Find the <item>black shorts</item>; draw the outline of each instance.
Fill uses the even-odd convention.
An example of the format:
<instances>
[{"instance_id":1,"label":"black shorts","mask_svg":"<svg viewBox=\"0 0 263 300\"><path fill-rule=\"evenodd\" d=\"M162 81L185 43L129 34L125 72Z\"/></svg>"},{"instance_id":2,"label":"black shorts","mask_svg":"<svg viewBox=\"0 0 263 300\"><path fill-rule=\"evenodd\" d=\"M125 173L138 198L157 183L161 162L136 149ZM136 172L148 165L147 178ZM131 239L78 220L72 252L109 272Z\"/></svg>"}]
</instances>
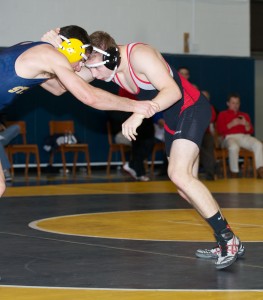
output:
<instances>
[{"instance_id":1,"label":"black shorts","mask_svg":"<svg viewBox=\"0 0 263 300\"><path fill-rule=\"evenodd\" d=\"M204 134L209 125L211 118L212 113L211 106L207 99L201 95L197 102L193 105L187 108L178 116L174 118L175 122L177 123L175 127L176 129L174 134L171 134L165 131L165 136L166 152L168 157L170 156L170 152L171 146L174 140L181 139L185 139L189 140L193 142L200 148Z\"/></svg>"}]
</instances>

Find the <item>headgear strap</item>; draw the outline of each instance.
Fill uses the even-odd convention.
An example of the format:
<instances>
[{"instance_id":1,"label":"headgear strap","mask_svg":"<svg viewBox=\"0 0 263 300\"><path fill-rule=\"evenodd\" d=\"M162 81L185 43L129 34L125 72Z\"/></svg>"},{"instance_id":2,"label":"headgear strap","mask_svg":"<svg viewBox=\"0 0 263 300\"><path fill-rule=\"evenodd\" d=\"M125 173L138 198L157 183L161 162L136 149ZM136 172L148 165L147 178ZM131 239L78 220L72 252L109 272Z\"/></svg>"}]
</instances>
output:
<instances>
[{"instance_id":1,"label":"headgear strap","mask_svg":"<svg viewBox=\"0 0 263 300\"><path fill-rule=\"evenodd\" d=\"M119 49L116 47L111 47L105 50L105 51L94 46L92 46L94 51L98 52L102 54L102 61L98 63L92 64L86 64L85 66L89 68L96 67L104 65L109 69L115 71L119 65L120 63L121 58L120 56Z\"/></svg>"}]
</instances>

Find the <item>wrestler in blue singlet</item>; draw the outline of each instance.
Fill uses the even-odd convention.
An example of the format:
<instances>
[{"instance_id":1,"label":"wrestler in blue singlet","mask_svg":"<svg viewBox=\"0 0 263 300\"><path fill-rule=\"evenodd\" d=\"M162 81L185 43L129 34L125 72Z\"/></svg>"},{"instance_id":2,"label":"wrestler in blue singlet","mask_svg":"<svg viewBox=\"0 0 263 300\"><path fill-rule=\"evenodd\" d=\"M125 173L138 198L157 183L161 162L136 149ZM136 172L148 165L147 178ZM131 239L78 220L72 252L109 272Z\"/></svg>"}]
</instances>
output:
<instances>
[{"instance_id":1,"label":"wrestler in blue singlet","mask_svg":"<svg viewBox=\"0 0 263 300\"><path fill-rule=\"evenodd\" d=\"M20 77L16 74L15 68L15 64L18 57L24 52L30 48L42 44L46 44L43 42L28 42L30 43L18 44L13 46L5 49L0 52L0 79L1 77L0 86L0 110L2 109L13 101L15 97L22 94L27 90L42 83L47 80L47 78L35 79L28 79Z\"/></svg>"}]
</instances>

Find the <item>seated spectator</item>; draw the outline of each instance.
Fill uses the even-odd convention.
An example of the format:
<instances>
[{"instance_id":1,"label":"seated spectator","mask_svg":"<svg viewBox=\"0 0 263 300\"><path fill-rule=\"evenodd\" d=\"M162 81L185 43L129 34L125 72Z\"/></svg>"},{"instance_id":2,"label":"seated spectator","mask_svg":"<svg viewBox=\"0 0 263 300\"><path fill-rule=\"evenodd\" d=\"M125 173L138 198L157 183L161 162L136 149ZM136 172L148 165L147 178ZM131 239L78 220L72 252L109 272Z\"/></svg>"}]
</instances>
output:
<instances>
[{"instance_id":1,"label":"seated spectator","mask_svg":"<svg viewBox=\"0 0 263 300\"><path fill-rule=\"evenodd\" d=\"M214 138L212 133L213 123L215 122L216 116L216 112L213 106L211 105L212 114L212 118L210 124L203 138L202 144L200 150L200 166L203 167L205 174L205 179L208 180L215 180L215 169L216 163L214 155ZM185 78L189 81L190 81L190 70L185 66L181 66L178 70L179 73ZM208 91L202 91L202 92L206 98L210 101L210 95ZM198 85L191 83L193 85L198 89Z\"/></svg>"},{"instance_id":2,"label":"seated spectator","mask_svg":"<svg viewBox=\"0 0 263 300\"><path fill-rule=\"evenodd\" d=\"M5 146L6 146L20 133L20 129L19 125L12 125L8 127L6 127L5 122L3 115L1 115L0 118L0 159L2 166L5 178L5 181L12 181L12 176L11 178L10 170L11 166L5 150Z\"/></svg>"},{"instance_id":3,"label":"seated spectator","mask_svg":"<svg viewBox=\"0 0 263 300\"><path fill-rule=\"evenodd\" d=\"M158 112L153 116L154 126L154 135L157 143L158 142L164 142L165 136L164 126L165 122L163 118L163 116L162 112Z\"/></svg>"},{"instance_id":4,"label":"seated spectator","mask_svg":"<svg viewBox=\"0 0 263 300\"><path fill-rule=\"evenodd\" d=\"M231 94L228 98L227 104L228 110L223 111L219 113L217 120L217 130L219 134L223 136L223 147L227 147L229 154L229 165L232 177L238 177L239 170L239 166L238 162L239 158L239 150L241 147L254 152L256 168L257 168L258 178L263 179L263 146L262 142L250 135L254 132L250 118L248 114L240 111L240 96L237 94Z\"/></svg>"},{"instance_id":5,"label":"seated spectator","mask_svg":"<svg viewBox=\"0 0 263 300\"><path fill-rule=\"evenodd\" d=\"M138 134L136 140L131 140L131 152L130 161L126 163L122 168L135 179L141 181L149 181L150 179L146 174L145 166L144 164L145 160L148 160L148 157L152 151L154 143L154 129L153 122L152 118L145 118L140 126L137 130ZM121 137L122 123L127 119L128 119L131 113L121 112L115 112L109 111L108 114L111 123L114 123L112 118L115 118L115 128L118 122L119 124L119 129L117 134L115 129L112 131L115 132L115 142L121 142L119 141L125 142L125 136ZM120 88L119 93L120 96L125 97L136 100L135 95L128 93L125 89ZM119 120L117 123L117 115Z\"/></svg>"},{"instance_id":6,"label":"seated spectator","mask_svg":"<svg viewBox=\"0 0 263 300\"><path fill-rule=\"evenodd\" d=\"M180 66L177 71L185 78L189 81L190 81L190 69L189 71L188 67L184 66Z\"/></svg>"},{"instance_id":7,"label":"seated spectator","mask_svg":"<svg viewBox=\"0 0 263 300\"><path fill-rule=\"evenodd\" d=\"M158 112L153 116L154 126L154 131L155 143L157 143L164 142L165 138L165 134L164 127L165 122L163 118L162 112ZM163 157L163 162L160 169L159 174L160 175L167 175L168 161L167 156L165 151L164 150Z\"/></svg>"},{"instance_id":8,"label":"seated spectator","mask_svg":"<svg viewBox=\"0 0 263 300\"><path fill-rule=\"evenodd\" d=\"M191 84L194 86L198 89L199 89L197 85L191 82L191 81L190 78L190 72L189 68L185 66L180 66L182 67L179 67L177 71L178 71L178 73L190 82L192 83Z\"/></svg>"},{"instance_id":9,"label":"seated spectator","mask_svg":"<svg viewBox=\"0 0 263 300\"><path fill-rule=\"evenodd\" d=\"M205 179L208 180L215 180L215 169L216 163L214 153L214 124L216 120L216 111L213 105L211 104L212 115L211 118L210 124L205 133L202 142L200 150L200 164L203 168L205 173ZM206 98L210 101L210 95L208 91L202 91L202 92Z\"/></svg>"},{"instance_id":10,"label":"seated spectator","mask_svg":"<svg viewBox=\"0 0 263 300\"><path fill-rule=\"evenodd\" d=\"M108 111L107 113L111 126L111 132L113 136L114 142L118 144L122 144L130 146L132 145L132 142L127 139L122 133L122 123L124 122L130 117L131 113L127 112L113 111Z\"/></svg>"}]
</instances>

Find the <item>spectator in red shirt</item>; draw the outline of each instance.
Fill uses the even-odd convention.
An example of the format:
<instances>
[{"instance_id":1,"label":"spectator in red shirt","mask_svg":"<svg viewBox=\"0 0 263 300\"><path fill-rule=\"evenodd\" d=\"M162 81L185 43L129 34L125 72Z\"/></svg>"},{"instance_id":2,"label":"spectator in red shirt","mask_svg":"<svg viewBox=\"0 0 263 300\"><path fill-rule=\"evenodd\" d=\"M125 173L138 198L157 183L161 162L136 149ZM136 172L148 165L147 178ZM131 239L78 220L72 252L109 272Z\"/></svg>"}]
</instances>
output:
<instances>
[{"instance_id":1,"label":"spectator in red shirt","mask_svg":"<svg viewBox=\"0 0 263 300\"><path fill-rule=\"evenodd\" d=\"M217 120L217 130L219 134L223 136L223 147L227 148L229 153L229 164L232 177L238 177L239 169L238 161L239 157L239 151L240 147L254 152L255 158L255 162L259 178L263 179L263 144L257 139L251 135L254 131L249 115L239 110L240 106L240 96L237 94L230 94L227 102L228 110L223 111L219 113Z\"/></svg>"}]
</instances>

